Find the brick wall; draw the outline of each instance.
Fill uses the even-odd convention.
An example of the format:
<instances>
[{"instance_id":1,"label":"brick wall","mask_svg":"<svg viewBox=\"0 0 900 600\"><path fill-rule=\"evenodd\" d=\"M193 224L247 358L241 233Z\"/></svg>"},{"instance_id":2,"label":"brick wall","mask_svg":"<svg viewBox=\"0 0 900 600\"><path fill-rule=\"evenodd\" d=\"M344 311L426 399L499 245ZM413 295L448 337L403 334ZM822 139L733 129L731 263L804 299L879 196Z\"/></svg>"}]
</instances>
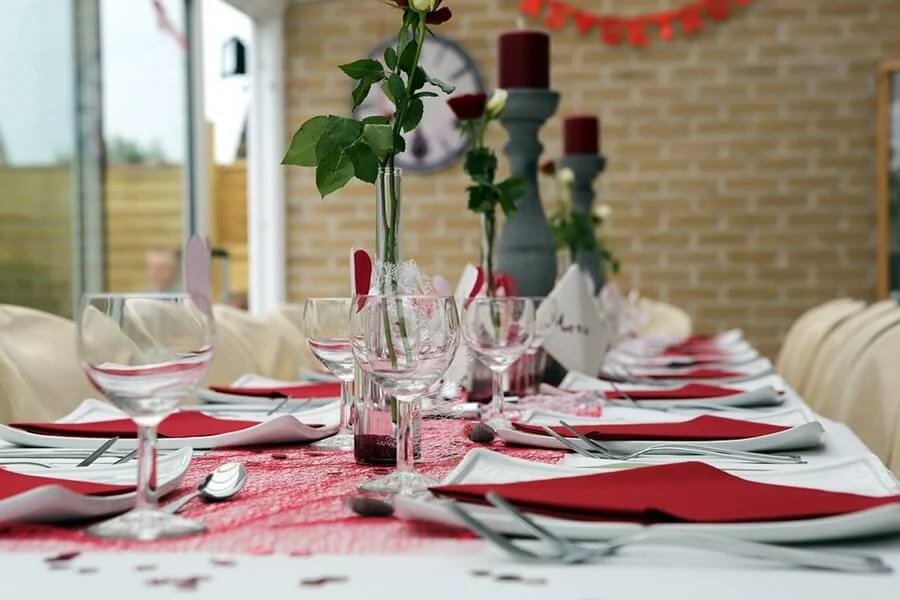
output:
<instances>
[{"instance_id":1,"label":"brick wall","mask_svg":"<svg viewBox=\"0 0 900 600\"><path fill-rule=\"evenodd\" d=\"M598 112L603 121L602 149L610 160L608 170L595 184L599 200L614 207L609 236L624 264L622 284L685 307L704 331L739 325L762 350L774 354L787 327L805 308L840 294L870 299L874 296L875 156L875 68L882 59L900 56L900 3L896 0L757 0L723 24L711 25L698 36L640 50L606 47L595 37L582 37L571 28L553 33L552 86L563 94L559 113ZM350 84L334 65L361 57L394 31L396 16L374 0L344 0L292 6L286 22L287 138L311 114L348 110ZM374 193L369 187L355 184L324 202L316 195L312 170L288 169L289 285L292 298L346 292L348 246L372 246ZM406 175L404 184L405 252L429 271L455 279L462 266L478 257L477 220L465 211L465 180L459 165L437 175ZM462 44L477 60L490 88L496 80L495 37L500 30L515 27L517 0L446 0L458 16L439 32ZM677 7L683 0L571 0L585 9L626 15ZM546 157L557 157L561 149L561 120L558 115L542 132ZM491 139L500 148L506 137L499 126Z\"/></svg>"}]
</instances>

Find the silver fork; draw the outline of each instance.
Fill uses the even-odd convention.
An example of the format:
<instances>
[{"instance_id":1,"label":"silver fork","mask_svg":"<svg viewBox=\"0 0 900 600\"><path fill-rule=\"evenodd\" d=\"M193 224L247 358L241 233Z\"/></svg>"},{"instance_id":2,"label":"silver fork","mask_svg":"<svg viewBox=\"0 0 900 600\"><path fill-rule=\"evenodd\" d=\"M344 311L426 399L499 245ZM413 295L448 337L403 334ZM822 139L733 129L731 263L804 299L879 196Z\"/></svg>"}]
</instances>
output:
<instances>
[{"instance_id":1,"label":"silver fork","mask_svg":"<svg viewBox=\"0 0 900 600\"><path fill-rule=\"evenodd\" d=\"M788 455L775 455L718 448L702 445L684 445L664 443L655 444L631 453L616 452L581 434L561 420L560 424L588 446L587 448L557 433L550 426L544 426L543 431L573 451L585 457L595 459L600 458L604 459L625 461L652 454L675 455L715 456L760 464L807 464L803 457Z\"/></svg>"},{"instance_id":2,"label":"silver fork","mask_svg":"<svg viewBox=\"0 0 900 600\"><path fill-rule=\"evenodd\" d=\"M475 518L455 501L448 501L447 508L468 527L482 538L494 544L515 558L530 562L560 562L566 564L580 564L595 561L613 556L622 548L639 545L659 545L719 552L740 557L779 562L798 567L852 573L883 574L892 573L893 569L879 557L867 555L853 555L786 547L707 534L681 533L650 530L613 539L587 547L558 536L540 525L494 493L490 493L485 497L495 507L507 514L538 539L551 544L552 550L541 553L521 547Z\"/></svg>"},{"instance_id":3,"label":"silver fork","mask_svg":"<svg viewBox=\"0 0 900 600\"><path fill-rule=\"evenodd\" d=\"M665 412L675 412L688 409L703 410L714 412L726 411L731 412L741 411L752 412L738 407L727 406L710 403L693 403L683 406L654 406L640 403L630 396L624 391L613 381L607 381L613 389L625 402L618 399L610 399L603 395L604 402L611 405L628 406L635 408L654 410Z\"/></svg>"}]
</instances>

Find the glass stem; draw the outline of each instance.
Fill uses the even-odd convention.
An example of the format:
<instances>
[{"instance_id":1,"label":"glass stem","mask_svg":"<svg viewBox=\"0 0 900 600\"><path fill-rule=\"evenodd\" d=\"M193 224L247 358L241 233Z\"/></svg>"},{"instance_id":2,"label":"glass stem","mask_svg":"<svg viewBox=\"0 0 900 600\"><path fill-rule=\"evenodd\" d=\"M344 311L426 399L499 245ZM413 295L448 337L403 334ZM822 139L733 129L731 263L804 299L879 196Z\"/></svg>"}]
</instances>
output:
<instances>
[{"instance_id":1,"label":"glass stem","mask_svg":"<svg viewBox=\"0 0 900 600\"><path fill-rule=\"evenodd\" d=\"M137 423L138 451L137 459L138 463L137 474L137 490L135 510L157 510L157 463L157 424L149 425Z\"/></svg>"},{"instance_id":2,"label":"glass stem","mask_svg":"<svg viewBox=\"0 0 900 600\"><path fill-rule=\"evenodd\" d=\"M495 418L502 418L504 414L504 403L503 380L503 372L496 371L492 371L492 413Z\"/></svg>"},{"instance_id":3,"label":"glass stem","mask_svg":"<svg viewBox=\"0 0 900 600\"><path fill-rule=\"evenodd\" d=\"M396 468L397 472L410 472L414 471L414 441L413 428L415 407L414 406L414 400L397 398L398 417L398 421L396 433Z\"/></svg>"},{"instance_id":4,"label":"glass stem","mask_svg":"<svg viewBox=\"0 0 900 600\"><path fill-rule=\"evenodd\" d=\"M352 380L348 381L342 379L341 384L340 420L340 433L351 433L352 426L350 418L352 399Z\"/></svg>"}]
</instances>

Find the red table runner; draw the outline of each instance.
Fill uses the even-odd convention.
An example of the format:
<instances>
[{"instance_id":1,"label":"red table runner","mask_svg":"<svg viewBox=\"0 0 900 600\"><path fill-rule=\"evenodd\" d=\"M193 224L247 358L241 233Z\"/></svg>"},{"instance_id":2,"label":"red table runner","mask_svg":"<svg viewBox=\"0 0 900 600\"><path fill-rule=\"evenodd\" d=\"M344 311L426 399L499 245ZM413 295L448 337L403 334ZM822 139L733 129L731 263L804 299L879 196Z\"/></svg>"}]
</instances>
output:
<instances>
[{"instance_id":1,"label":"red table runner","mask_svg":"<svg viewBox=\"0 0 900 600\"><path fill-rule=\"evenodd\" d=\"M390 470L356 465L351 453L318 451L308 447L291 447L232 451L217 451L195 458L179 490L166 499L173 499L192 490L212 470L221 463L236 460L244 462L249 472L249 483L237 498L225 503L207 504L195 499L182 514L202 521L209 529L209 533L186 538L146 543L100 540L83 534L83 526L67 527L0 523L0 551L93 551L133 549L143 551L198 551L218 553L340 554L402 552L435 549L453 540L475 538L466 531L433 525L411 523L393 518L358 517L343 504L345 499L356 494L356 485ZM469 449L478 446L466 438L464 431L467 420L425 420L422 471L440 479L453 468ZM562 456L561 452L527 448L507 448L496 440L490 448L518 457L555 463Z\"/></svg>"}]
</instances>

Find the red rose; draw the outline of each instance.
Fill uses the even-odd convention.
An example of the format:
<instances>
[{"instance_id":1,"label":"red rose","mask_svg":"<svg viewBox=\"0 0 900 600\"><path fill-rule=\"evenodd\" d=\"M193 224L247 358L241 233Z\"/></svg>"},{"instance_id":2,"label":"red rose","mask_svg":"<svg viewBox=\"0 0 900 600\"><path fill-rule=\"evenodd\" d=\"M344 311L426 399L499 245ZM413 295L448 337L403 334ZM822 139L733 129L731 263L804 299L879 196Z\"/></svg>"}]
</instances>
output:
<instances>
[{"instance_id":1,"label":"red rose","mask_svg":"<svg viewBox=\"0 0 900 600\"><path fill-rule=\"evenodd\" d=\"M486 94L482 93L472 93L454 96L448 99L447 102L459 120L464 121L478 119L484 115L488 99Z\"/></svg>"},{"instance_id":2,"label":"red rose","mask_svg":"<svg viewBox=\"0 0 900 600\"><path fill-rule=\"evenodd\" d=\"M548 160L541 164L540 169L541 172L547 175L554 175L556 171L556 166L554 161Z\"/></svg>"}]
</instances>

